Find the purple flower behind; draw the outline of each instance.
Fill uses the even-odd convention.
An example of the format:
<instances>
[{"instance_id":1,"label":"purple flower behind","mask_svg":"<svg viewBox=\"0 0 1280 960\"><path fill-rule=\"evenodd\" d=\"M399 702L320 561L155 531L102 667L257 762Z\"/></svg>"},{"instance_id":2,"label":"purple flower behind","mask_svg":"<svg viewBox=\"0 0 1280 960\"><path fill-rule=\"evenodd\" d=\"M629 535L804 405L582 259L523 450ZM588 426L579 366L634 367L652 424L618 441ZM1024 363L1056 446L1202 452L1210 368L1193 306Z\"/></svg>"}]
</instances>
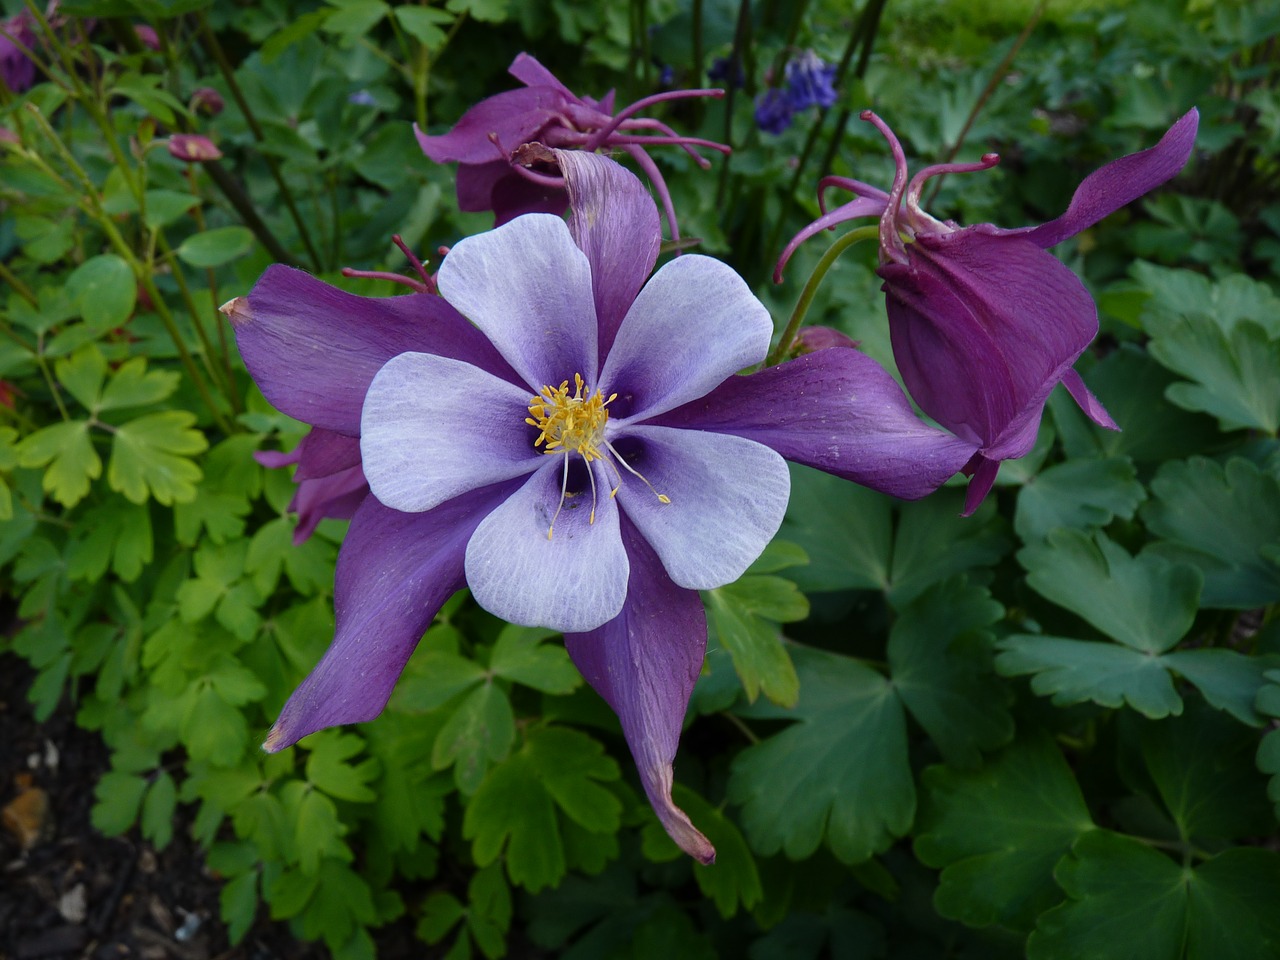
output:
<instances>
[{"instance_id":1,"label":"purple flower behind","mask_svg":"<svg viewBox=\"0 0 1280 960\"><path fill-rule=\"evenodd\" d=\"M785 67L785 79L787 86L787 95L793 111L798 112L813 106L825 109L835 105L838 96L833 84L837 66L827 64L813 51L809 50L790 60Z\"/></svg>"},{"instance_id":2,"label":"purple flower behind","mask_svg":"<svg viewBox=\"0 0 1280 960\"><path fill-rule=\"evenodd\" d=\"M14 93L22 93L31 87L35 79L36 65L21 48L33 49L36 39L30 14L25 10L4 21L0 21L0 80Z\"/></svg>"},{"instance_id":3,"label":"purple flower behind","mask_svg":"<svg viewBox=\"0 0 1280 960\"><path fill-rule=\"evenodd\" d=\"M223 155L219 148L206 136L195 134L173 134L168 138L167 145L168 152L175 158L187 163L197 163L220 159Z\"/></svg>"},{"instance_id":4,"label":"purple flower behind","mask_svg":"<svg viewBox=\"0 0 1280 960\"><path fill-rule=\"evenodd\" d=\"M790 127L794 110L790 99L785 91L780 88L769 88L757 98L754 114L757 125L767 133L778 135Z\"/></svg>"},{"instance_id":5,"label":"purple flower behind","mask_svg":"<svg viewBox=\"0 0 1280 960\"><path fill-rule=\"evenodd\" d=\"M890 192L848 178L828 177L820 185L852 190L856 199L820 217L792 239L779 260L775 280L800 241L849 219L873 216L880 218L880 263L894 355L907 388L922 410L977 449L964 471L972 476L966 500L965 515L973 512L989 492L1001 461L1022 456L1033 446L1046 398L1061 382L1092 421L1107 428L1119 429L1071 366L1099 331L1096 305L1081 281L1046 249L1074 235L1175 176L1191 156L1199 115L1194 109L1177 121L1155 147L1115 160L1084 178L1064 215L1040 226L1007 229L984 223L967 227L935 219L919 206L924 183L932 176L989 169L999 158L990 153L976 163L929 166L908 180L903 147L881 119L868 111L862 115L888 139L897 168Z\"/></svg>"},{"instance_id":6,"label":"purple flower behind","mask_svg":"<svg viewBox=\"0 0 1280 960\"><path fill-rule=\"evenodd\" d=\"M262 466L273 469L297 465L293 478L298 487L287 509L298 514L299 519L293 535L295 545L303 543L311 536L319 522L324 518L350 519L370 491L363 473L358 438L314 427L291 452L260 451L253 456Z\"/></svg>"},{"instance_id":7,"label":"purple flower behind","mask_svg":"<svg viewBox=\"0 0 1280 960\"><path fill-rule=\"evenodd\" d=\"M715 851L671 799L672 764L690 694L703 662L708 629L698 592L735 580L759 554L781 524L790 486L784 456L907 498L924 497L965 464L975 447L918 421L899 387L876 363L854 349L824 349L745 377L735 373L764 360L773 327L768 313L732 269L703 255L681 255L650 276L660 249L659 213L643 184L611 160L579 150L550 154L567 184L573 217L529 214L454 245L438 271L439 293L372 299L346 294L287 267L271 267L248 294L225 305L247 367L271 404L316 428L296 453L267 460L298 460L301 484L316 483L316 511L363 491L352 471L355 445L371 491L359 502L339 556L335 587L336 636L328 652L284 707L265 744L276 751L325 726L370 720L382 710L404 665L443 602L465 584L481 607L511 622L560 629L574 663L617 714L656 816L684 851L706 863Z\"/></svg>"},{"instance_id":8,"label":"purple flower behind","mask_svg":"<svg viewBox=\"0 0 1280 960\"><path fill-rule=\"evenodd\" d=\"M456 186L459 208L465 211L494 211L496 227L529 212L563 213L569 203L564 182L560 176L533 171L514 159L519 147L535 141L553 148L592 151L617 148L629 154L651 182L662 203L672 239L680 239L675 212L664 178L645 150L654 145L680 145L705 169L710 163L693 148L703 147L727 153L729 147L702 139L680 136L662 122L635 116L652 104L675 99L722 96L723 91L708 89L666 91L646 98L615 112L612 92L599 100L574 95L534 58L521 52L508 70L525 87L493 95L470 108L446 135L428 135L414 125L423 152L436 163L459 162Z\"/></svg>"}]
</instances>

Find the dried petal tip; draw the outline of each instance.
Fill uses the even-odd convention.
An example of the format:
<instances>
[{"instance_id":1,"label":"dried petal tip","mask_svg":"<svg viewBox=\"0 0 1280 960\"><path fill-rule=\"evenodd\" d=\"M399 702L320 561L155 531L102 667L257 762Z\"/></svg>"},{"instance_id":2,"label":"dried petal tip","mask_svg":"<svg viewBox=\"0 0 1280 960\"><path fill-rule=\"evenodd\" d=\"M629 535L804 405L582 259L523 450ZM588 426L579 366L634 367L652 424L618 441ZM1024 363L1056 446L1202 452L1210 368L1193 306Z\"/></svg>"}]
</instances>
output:
<instances>
[{"instance_id":1,"label":"dried petal tip","mask_svg":"<svg viewBox=\"0 0 1280 960\"><path fill-rule=\"evenodd\" d=\"M234 297L219 307L219 311L228 317L233 326L242 326L252 320L252 312L247 297Z\"/></svg>"},{"instance_id":2,"label":"dried petal tip","mask_svg":"<svg viewBox=\"0 0 1280 960\"><path fill-rule=\"evenodd\" d=\"M224 155L210 139L201 135L191 134L175 134L170 137L167 145L169 153L175 158L184 162L193 163L210 161L219 159Z\"/></svg>"}]
</instances>

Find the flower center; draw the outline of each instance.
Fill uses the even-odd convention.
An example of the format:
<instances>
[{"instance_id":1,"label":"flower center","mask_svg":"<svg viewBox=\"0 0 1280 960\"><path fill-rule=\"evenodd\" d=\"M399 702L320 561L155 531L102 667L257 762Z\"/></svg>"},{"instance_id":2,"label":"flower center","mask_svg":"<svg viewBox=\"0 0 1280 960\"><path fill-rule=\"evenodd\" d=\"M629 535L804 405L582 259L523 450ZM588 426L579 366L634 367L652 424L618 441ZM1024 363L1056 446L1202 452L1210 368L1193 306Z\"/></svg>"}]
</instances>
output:
<instances>
[{"instance_id":1,"label":"flower center","mask_svg":"<svg viewBox=\"0 0 1280 960\"><path fill-rule=\"evenodd\" d=\"M535 447L542 447L545 454L559 454L564 456L560 501L549 525L547 536L551 540L555 522L568 499L577 495L568 491L569 460L572 453L578 453L587 465L587 474L591 486L592 502L589 523L595 523L596 485L593 471L589 465L599 459L611 469L617 481L610 491L610 497L616 495L622 480L619 465L648 486L662 503L670 504L669 498L653 489L652 484L624 460L604 436L604 429L609 417L607 407L618 395L613 393L606 399L600 389L590 392L580 374L575 374L572 394L567 379L555 388L545 384L538 394L530 399L526 423L540 431L534 442Z\"/></svg>"},{"instance_id":2,"label":"flower center","mask_svg":"<svg viewBox=\"0 0 1280 960\"><path fill-rule=\"evenodd\" d=\"M547 454L579 453L587 463L603 457L600 445L607 445L603 438L603 428L608 419L607 405L616 398L616 393L605 399L599 389L584 397L585 384L580 374L575 374L573 394L569 393L569 381L563 381L557 389L545 385L538 396L531 398L528 409L531 415L525 422L541 431L534 446L544 446L543 452Z\"/></svg>"}]
</instances>

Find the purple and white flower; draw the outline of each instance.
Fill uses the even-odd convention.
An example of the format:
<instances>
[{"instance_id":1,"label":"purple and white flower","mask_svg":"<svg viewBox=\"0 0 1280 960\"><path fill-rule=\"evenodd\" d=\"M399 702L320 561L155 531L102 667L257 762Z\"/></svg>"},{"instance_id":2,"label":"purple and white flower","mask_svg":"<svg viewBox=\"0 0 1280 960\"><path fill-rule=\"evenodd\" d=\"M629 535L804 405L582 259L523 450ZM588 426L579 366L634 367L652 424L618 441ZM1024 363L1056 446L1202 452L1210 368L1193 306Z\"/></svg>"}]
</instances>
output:
<instances>
[{"instance_id":1,"label":"purple and white flower","mask_svg":"<svg viewBox=\"0 0 1280 960\"><path fill-rule=\"evenodd\" d=\"M895 359L910 394L926 413L972 446L975 453L963 472L972 476L966 498L965 515L977 509L994 482L1000 461L1020 457L1032 448L1046 400L1056 384L1062 383L1090 419L1104 427L1119 429L1072 366L1098 333L1097 307L1081 279L1046 250L1073 236L1175 176L1191 156L1199 114L1193 109L1175 123L1156 146L1108 163L1081 181L1064 215L1042 225L1010 229L984 223L967 227L934 218L919 206L924 183L936 175L988 169L999 161L989 153L978 162L930 165L908 179L904 150L887 125L870 111L863 114L887 138L897 167L890 192L847 178L829 177L820 182L820 192L833 185L854 192L855 199L813 221L788 244L777 265L775 281L798 244L817 233L849 220L874 216L880 219L880 268Z\"/></svg>"},{"instance_id":2,"label":"purple and white flower","mask_svg":"<svg viewBox=\"0 0 1280 960\"><path fill-rule=\"evenodd\" d=\"M605 157L576 150L552 154L569 188L572 218L533 213L454 245L438 272L439 293L372 299L345 294L289 267L271 267L248 295L225 305L248 369L276 408L321 430L359 440L362 472L372 490L357 507L339 557L335 589L336 637L322 661L287 702L265 745L276 751L323 727L372 719L382 710L406 661L443 602L465 584L483 608L512 622L561 629L573 662L617 713L653 808L673 839L692 856L709 863L715 851L671 799L672 765L688 700L702 664L708 631L698 592L735 580L779 529L790 489L784 456L902 497L923 497L961 468L972 446L921 422L890 375L858 350L834 346L744 377L735 374L764 360L773 328L769 314L730 267L704 256L681 255L654 273L660 238L657 207L639 180Z\"/></svg>"}]
</instances>

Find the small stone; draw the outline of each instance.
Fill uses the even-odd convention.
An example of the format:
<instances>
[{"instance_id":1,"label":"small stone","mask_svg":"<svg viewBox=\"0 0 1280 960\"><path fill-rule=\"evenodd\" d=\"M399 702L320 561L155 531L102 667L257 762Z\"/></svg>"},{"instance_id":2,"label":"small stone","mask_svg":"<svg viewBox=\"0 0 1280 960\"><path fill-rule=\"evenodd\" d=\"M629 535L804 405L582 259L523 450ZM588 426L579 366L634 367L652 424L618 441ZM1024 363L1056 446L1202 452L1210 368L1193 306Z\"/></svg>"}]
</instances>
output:
<instances>
[{"instance_id":1,"label":"small stone","mask_svg":"<svg viewBox=\"0 0 1280 960\"><path fill-rule=\"evenodd\" d=\"M84 883L77 883L60 897L58 904L58 911L63 918L69 922L77 924L83 923L87 915L87 898Z\"/></svg>"}]
</instances>

